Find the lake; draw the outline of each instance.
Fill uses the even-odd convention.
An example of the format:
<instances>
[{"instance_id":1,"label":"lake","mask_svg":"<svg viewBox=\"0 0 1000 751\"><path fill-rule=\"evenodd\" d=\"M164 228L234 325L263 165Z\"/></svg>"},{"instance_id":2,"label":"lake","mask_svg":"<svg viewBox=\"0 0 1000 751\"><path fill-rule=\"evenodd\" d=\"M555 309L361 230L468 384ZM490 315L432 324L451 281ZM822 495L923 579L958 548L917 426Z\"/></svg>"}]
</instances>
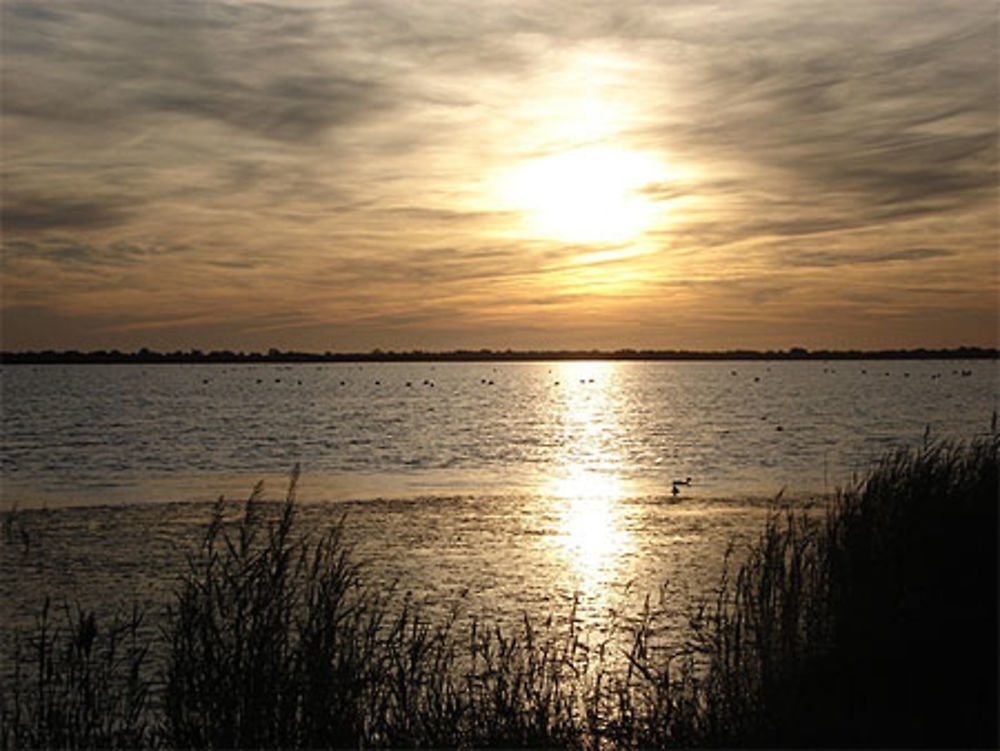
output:
<instances>
[{"instance_id":1,"label":"lake","mask_svg":"<svg viewBox=\"0 0 1000 751\"><path fill-rule=\"evenodd\" d=\"M999 397L996 361L606 362L41 366L2 367L2 507L17 510L30 543L7 536L0 552L0 602L9 622L25 623L45 594L102 609L135 600L155 608L169 598L177 573L208 519L209 503L219 496L243 499L257 480L265 479L265 498L281 498L290 467L300 463L303 528L321 528L346 514L347 533L375 585L410 592L436 614L453 610L505 620L567 612L576 599L580 618L598 627L609 612L635 607L648 592L662 596L682 624L685 605L715 585L728 543L754 539L776 495L805 508L852 482L889 449L935 438L967 439L987 432ZM691 480L672 494L673 479Z\"/></svg>"}]
</instances>

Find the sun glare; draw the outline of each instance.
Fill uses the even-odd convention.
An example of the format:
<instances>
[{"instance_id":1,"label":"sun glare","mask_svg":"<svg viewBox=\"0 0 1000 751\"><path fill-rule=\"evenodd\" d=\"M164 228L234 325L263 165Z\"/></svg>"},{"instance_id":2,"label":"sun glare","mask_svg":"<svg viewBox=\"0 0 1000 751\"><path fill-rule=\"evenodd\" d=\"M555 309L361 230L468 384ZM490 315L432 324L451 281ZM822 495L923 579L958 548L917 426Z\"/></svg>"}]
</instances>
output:
<instances>
[{"instance_id":1,"label":"sun glare","mask_svg":"<svg viewBox=\"0 0 1000 751\"><path fill-rule=\"evenodd\" d=\"M581 469L577 467L568 475L552 482L549 491L552 505L557 515L562 550L572 564L575 573L582 580L577 586L591 597L598 597L602 576L629 547L629 535L625 527L620 506L623 490L615 476Z\"/></svg>"},{"instance_id":2,"label":"sun glare","mask_svg":"<svg viewBox=\"0 0 1000 751\"><path fill-rule=\"evenodd\" d=\"M561 426L562 435L557 439L563 458L561 469L539 486L539 497L546 500L539 510L553 522L552 556L564 570L566 585L581 597L580 607L593 614L611 605L614 595L610 585L635 552L628 499L630 490L620 472L623 461L614 438L619 432L618 421L620 406L616 400L619 364L604 362L564 362L554 368L553 378L561 384L551 403L553 423Z\"/></svg>"},{"instance_id":3,"label":"sun glare","mask_svg":"<svg viewBox=\"0 0 1000 751\"><path fill-rule=\"evenodd\" d=\"M632 241L650 228L655 218L656 206L642 189L663 179L663 172L655 157L644 153L612 147L588 147L526 161L512 172L505 188L509 204L526 215L529 230L541 236L566 242L585 244L612 244Z\"/></svg>"}]
</instances>

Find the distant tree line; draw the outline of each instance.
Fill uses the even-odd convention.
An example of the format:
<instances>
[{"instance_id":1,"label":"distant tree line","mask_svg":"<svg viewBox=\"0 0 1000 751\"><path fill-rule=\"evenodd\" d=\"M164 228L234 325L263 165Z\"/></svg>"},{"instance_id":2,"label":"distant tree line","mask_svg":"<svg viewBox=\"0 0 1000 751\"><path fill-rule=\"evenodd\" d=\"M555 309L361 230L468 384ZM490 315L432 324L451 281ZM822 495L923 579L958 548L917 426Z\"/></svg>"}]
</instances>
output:
<instances>
[{"instance_id":1,"label":"distant tree line","mask_svg":"<svg viewBox=\"0 0 1000 751\"><path fill-rule=\"evenodd\" d=\"M0 351L0 364L98 364L225 363L380 362L454 362L590 360L703 361L761 360L908 360L931 359L997 359L1000 354L998 348L964 347L947 349L811 350L801 347L794 347L787 350L734 350L710 351L634 349L602 350L524 350L461 349L448 351L384 351L378 348L368 352L306 352L271 348L266 353L223 350L204 351L193 349L184 351L158 352L145 348L132 352L115 350L79 351Z\"/></svg>"}]
</instances>

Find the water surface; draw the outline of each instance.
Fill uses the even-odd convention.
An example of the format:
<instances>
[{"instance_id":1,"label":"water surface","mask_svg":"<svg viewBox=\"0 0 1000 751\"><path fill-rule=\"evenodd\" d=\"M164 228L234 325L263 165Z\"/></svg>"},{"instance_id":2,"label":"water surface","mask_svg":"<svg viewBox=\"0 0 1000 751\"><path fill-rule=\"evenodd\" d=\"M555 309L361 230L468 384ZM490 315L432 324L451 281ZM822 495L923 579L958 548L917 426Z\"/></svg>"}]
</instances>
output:
<instances>
[{"instance_id":1,"label":"water surface","mask_svg":"<svg viewBox=\"0 0 1000 751\"><path fill-rule=\"evenodd\" d=\"M996 362L909 362L808 362L692 363L643 362L225 365L4 366L3 371L2 500L26 506L207 499L224 490L241 490L249 480L283 474L300 462L313 501L450 494L573 494L597 486L629 496L667 493L673 479L693 477L689 493L702 498L818 493L848 482L890 446L920 442L925 434L963 438L985 431L998 398Z\"/></svg>"},{"instance_id":2,"label":"water surface","mask_svg":"<svg viewBox=\"0 0 1000 751\"><path fill-rule=\"evenodd\" d=\"M411 593L439 618L458 608L465 616L516 620L525 612L538 619L571 611L599 630L617 613L635 612L646 596L662 597L682 635L687 609L717 583L727 545L753 540L778 491L803 508L864 471L889 448L937 437L967 439L987 431L997 400L996 362L695 363L621 362L421 364L20 366L3 368L2 500L28 535L5 534L0 552L0 605L12 624L29 624L44 594L104 610L136 600L156 611L169 601L186 558L208 521L212 499L246 497L256 480L267 478L266 498L281 498L289 468L301 463L302 529L320 529L347 515L347 537L367 563L366 578L375 587ZM672 480L691 477L691 484L672 494Z\"/></svg>"}]
</instances>

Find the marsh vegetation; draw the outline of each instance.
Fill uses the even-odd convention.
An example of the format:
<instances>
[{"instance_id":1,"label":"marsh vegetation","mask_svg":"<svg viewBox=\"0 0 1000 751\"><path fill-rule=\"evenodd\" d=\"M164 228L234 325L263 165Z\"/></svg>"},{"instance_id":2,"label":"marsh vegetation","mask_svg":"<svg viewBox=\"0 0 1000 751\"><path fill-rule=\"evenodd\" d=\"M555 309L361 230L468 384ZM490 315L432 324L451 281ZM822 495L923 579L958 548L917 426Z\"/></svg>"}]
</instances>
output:
<instances>
[{"instance_id":1,"label":"marsh vegetation","mask_svg":"<svg viewBox=\"0 0 1000 751\"><path fill-rule=\"evenodd\" d=\"M342 523L314 536L298 532L294 476L284 504L265 504L255 490L235 520L218 505L164 615L157 614L153 636L139 608L108 620L77 608L44 606L31 633L19 634L3 683L0 743L5 748L132 748L510 747L608 748L776 746L996 746L997 742L997 516L1000 437L993 434L967 444L935 443L887 455L857 487L838 493L825 510L805 514L776 506L759 538L747 551L737 551L712 596L690 604L691 638L680 648L665 637L666 614L652 597L640 612L618 616L616 638L581 631L573 615L539 622L527 617L516 627L429 617L401 590L374 589L344 538Z\"/></svg>"}]
</instances>

